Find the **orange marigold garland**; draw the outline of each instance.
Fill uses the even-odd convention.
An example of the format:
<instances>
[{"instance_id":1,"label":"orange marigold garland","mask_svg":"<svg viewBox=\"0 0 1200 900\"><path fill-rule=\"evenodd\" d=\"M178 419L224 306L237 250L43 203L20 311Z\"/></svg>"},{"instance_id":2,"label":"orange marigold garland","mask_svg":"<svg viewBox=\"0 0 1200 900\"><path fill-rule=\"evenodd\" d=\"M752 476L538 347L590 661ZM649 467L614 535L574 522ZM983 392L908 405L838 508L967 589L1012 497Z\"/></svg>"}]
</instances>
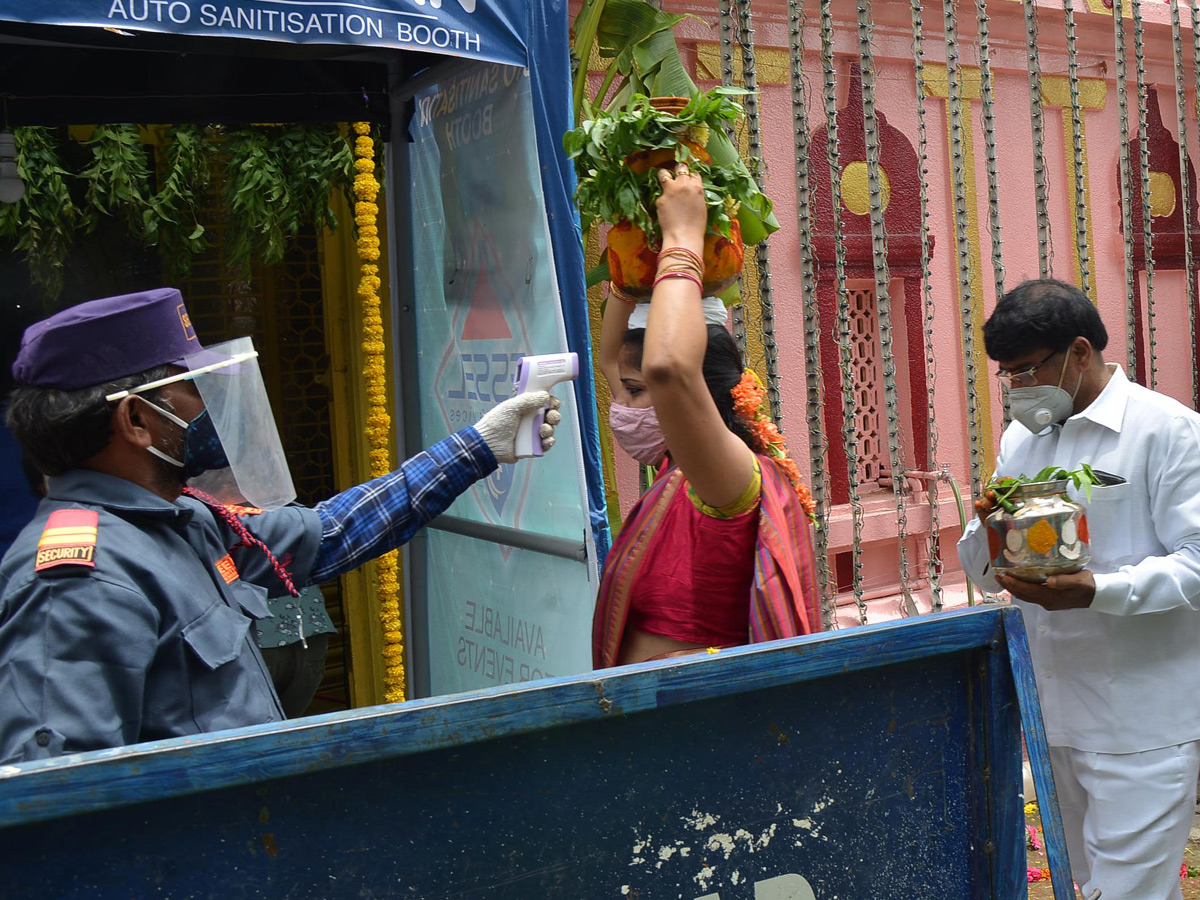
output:
<instances>
[{"instance_id":1,"label":"orange marigold garland","mask_svg":"<svg viewBox=\"0 0 1200 900\"><path fill-rule=\"evenodd\" d=\"M738 384L731 390L735 412L747 425L753 436L758 452L768 457L784 471L801 501L802 507L811 520L816 521L816 505L797 465L788 454L784 437L770 416L766 390L755 372L747 368Z\"/></svg>"},{"instance_id":2,"label":"orange marigold garland","mask_svg":"<svg viewBox=\"0 0 1200 900\"><path fill-rule=\"evenodd\" d=\"M369 123L359 122L353 124L355 165L354 189L357 254L360 261L360 277L357 293L361 299L363 319L362 330L363 370L368 404L365 434L368 440L371 478L387 474L392 468L390 445L391 421L387 407L386 356L380 294L381 284L378 262L381 254L378 226L379 208L377 202L380 186L375 176L375 150ZM376 564L379 613L384 639L383 653L385 702L403 702L406 698L406 679L404 663L404 639L400 594L398 552L393 551L380 557Z\"/></svg>"}]
</instances>

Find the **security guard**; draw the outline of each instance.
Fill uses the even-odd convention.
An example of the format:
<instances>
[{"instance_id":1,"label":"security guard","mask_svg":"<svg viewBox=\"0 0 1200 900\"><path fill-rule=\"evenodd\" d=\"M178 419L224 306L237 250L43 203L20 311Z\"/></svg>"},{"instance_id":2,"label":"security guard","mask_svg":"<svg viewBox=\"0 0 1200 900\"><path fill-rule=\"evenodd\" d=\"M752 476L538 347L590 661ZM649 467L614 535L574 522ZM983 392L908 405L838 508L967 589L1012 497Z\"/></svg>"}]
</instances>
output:
<instances>
[{"instance_id":1,"label":"security guard","mask_svg":"<svg viewBox=\"0 0 1200 900\"><path fill-rule=\"evenodd\" d=\"M476 481L514 458L516 428L524 414L558 403L545 392L518 396L500 404L476 423L405 462L400 468L308 509L287 501L294 497L252 349L200 347L178 290L164 289L83 303L27 328L12 372L18 385L8 401L7 424L48 480L48 495L0 564L0 762L13 762L279 720L285 717L251 630L252 620L270 615L265 598L330 579L398 546ZM559 414L551 407L541 431L543 448L550 448ZM231 498L267 509L241 518L226 503Z\"/></svg>"}]
</instances>

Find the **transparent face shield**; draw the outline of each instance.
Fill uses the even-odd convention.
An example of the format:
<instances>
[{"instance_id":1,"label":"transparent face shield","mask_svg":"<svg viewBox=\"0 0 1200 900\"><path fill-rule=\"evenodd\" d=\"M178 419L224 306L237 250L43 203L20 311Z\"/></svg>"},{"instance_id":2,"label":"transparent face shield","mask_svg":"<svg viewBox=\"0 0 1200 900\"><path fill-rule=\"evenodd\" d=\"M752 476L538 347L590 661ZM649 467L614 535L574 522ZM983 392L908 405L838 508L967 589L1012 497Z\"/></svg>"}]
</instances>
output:
<instances>
[{"instance_id":1,"label":"transparent face shield","mask_svg":"<svg viewBox=\"0 0 1200 900\"><path fill-rule=\"evenodd\" d=\"M229 463L229 467L203 472L189 480L188 485L205 492L224 503L247 504L267 510L282 507L294 500L296 494L251 338L242 337L204 350L185 359L192 381L202 398ZM230 364L213 366L213 355L226 357Z\"/></svg>"}]
</instances>

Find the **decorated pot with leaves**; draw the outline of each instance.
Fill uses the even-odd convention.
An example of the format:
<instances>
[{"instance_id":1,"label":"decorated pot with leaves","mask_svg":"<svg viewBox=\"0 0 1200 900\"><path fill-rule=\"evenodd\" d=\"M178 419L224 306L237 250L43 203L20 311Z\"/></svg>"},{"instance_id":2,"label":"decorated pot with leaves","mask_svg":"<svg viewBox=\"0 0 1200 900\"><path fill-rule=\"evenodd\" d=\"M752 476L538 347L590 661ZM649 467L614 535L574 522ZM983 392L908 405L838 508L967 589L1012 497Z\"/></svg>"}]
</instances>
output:
<instances>
[{"instance_id":1,"label":"decorated pot with leaves","mask_svg":"<svg viewBox=\"0 0 1200 900\"><path fill-rule=\"evenodd\" d=\"M707 295L721 295L735 285L743 265L746 245L757 243L778 227L770 205L724 131L743 112L734 98L745 92L734 89L718 88L689 98L652 98L636 93L614 109L587 109L579 127L565 136L564 145L575 165L579 182L576 198L585 231L595 224L609 224L608 248L600 274L589 273L589 284L605 278L627 295L641 300L650 296L662 239L653 205L662 191L655 170L682 162L703 180L708 211L708 232L705 248L704 290Z\"/></svg>"},{"instance_id":2,"label":"decorated pot with leaves","mask_svg":"<svg viewBox=\"0 0 1200 900\"><path fill-rule=\"evenodd\" d=\"M610 280L614 287L633 299L649 299L657 269L657 256L662 241L653 241L634 223L626 221L613 226L608 235L607 256ZM743 268L745 252L739 225L736 221L731 222L729 236L710 232L706 235L703 256L705 268L703 279L703 291L706 296L718 296L735 284Z\"/></svg>"},{"instance_id":3,"label":"decorated pot with leaves","mask_svg":"<svg viewBox=\"0 0 1200 900\"><path fill-rule=\"evenodd\" d=\"M1067 491L1070 479L1020 483L1005 489L1002 499L986 521L992 569L998 574L1005 574L1029 581L1041 581L1050 575L1078 572L1091 560L1088 528L1085 507L1069 498Z\"/></svg>"}]
</instances>

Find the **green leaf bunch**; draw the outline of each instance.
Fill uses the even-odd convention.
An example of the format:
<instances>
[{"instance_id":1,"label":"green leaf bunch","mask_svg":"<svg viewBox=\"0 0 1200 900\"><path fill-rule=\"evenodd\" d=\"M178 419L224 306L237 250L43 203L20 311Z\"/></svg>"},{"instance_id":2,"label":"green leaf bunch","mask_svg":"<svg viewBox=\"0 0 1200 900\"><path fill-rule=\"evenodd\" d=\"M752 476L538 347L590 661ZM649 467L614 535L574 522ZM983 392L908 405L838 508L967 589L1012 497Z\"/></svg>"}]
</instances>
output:
<instances>
[{"instance_id":1,"label":"green leaf bunch","mask_svg":"<svg viewBox=\"0 0 1200 900\"><path fill-rule=\"evenodd\" d=\"M274 265L282 260L290 241L309 220L319 228L338 228L329 200L334 189L350 195L354 172L353 149L336 125L262 126L223 131L216 127L181 125L167 128L160 143L157 174L137 124L99 125L85 144L91 155L83 171L69 171L62 158L63 130L30 126L15 129L18 171L26 186L25 196L17 204L0 204L0 240L26 255L32 279L52 302L62 293L66 261L79 229L94 230L104 219L115 218L126 224L135 238L157 249L171 277L187 277L193 255L203 251L208 243L200 209L218 166L224 172L223 200L228 218L227 259L233 268L247 271L252 260Z\"/></svg>"},{"instance_id":2,"label":"green leaf bunch","mask_svg":"<svg viewBox=\"0 0 1200 900\"><path fill-rule=\"evenodd\" d=\"M703 181L710 231L729 236L732 218L737 216L745 244L754 244L779 227L773 215L771 201L762 194L725 133L725 126L742 116L742 107L733 99L746 93L742 89L719 87L705 93L697 92L678 114L656 110L647 96L634 93L624 106L592 111L592 116L564 136L564 148L576 167L578 186L575 197L585 232L596 222L612 224L627 219L642 229L652 241L661 237L653 205L663 190L653 168L635 174L626 161L630 155L646 150L673 149L675 161L685 162ZM690 142L706 148L711 162L702 162L686 144Z\"/></svg>"},{"instance_id":3,"label":"green leaf bunch","mask_svg":"<svg viewBox=\"0 0 1200 900\"><path fill-rule=\"evenodd\" d=\"M319 229L337 230L339 223L329 203L333 191L338 190L348 194L352 188L354 172L354 158L351 145L336 126L300 125L285 130L278 140L284 166L300 222L310 221Z\"/></svg>"},{"instance_id":4,"label":"green leaf bunch","mask_svg":"<svg viewBox=\"0 0 1200 900\"><path fill-rule=\"evenodd\" d=\"M577 124L592 116L593 107L602 103L615 82L618 88L608 107L625 106L633 95L692 97L698 90L684 67L673 33L674 26L690 16L668 13L647 0L585 0L572 27L572 52L575 69L573 80L573 100ZM587 97L588 65L593 51L606 63L605 76L594 98Z\"/></svg>"},{"instance_id":5,"label":"green leaf bunch","mask_svg":"<svg viewBox=\"0 0 1200 900\"><path fill-rule=\"evenodd\" d=\"M134 124L105 124L96 126L91 137L82 143L91 150L92 163L79 174L86 184L86 195L89 205L84 210L84 225L90 232L100 223L99 214L123 218L137 230L144 225L144 210L152 207L151 171L148 150L142 142L139 127Z\"/></svg>"},{"instance_id":6,"label":"green leaf bunch","mask_svg":"<svg viewBox=\"0 0 1200 900\"><path fill-rule=\"evenodd\" d=\"M165 132L162 153L163 166L160 175L159 188L143 213L143 238L147 244L158 247L165 266L173 278L185 278L190 274L192 257L208 246L205 227L200 221L198 206L211 181L215 147L201 126L182 125L170 128Z\"/></svg>"},{"instance_id":7,"label":"green leaf bunch","mask_svg":"<svg viewBox=\"0 0 1200 900\"><path fill-rule=\"evenodd\" d=\"M1103 482L1089 465L1083 462L1077 469L1069 470L1056 466L1048 466L1031 476L1024 475L996 477L987 482L984 495L1012 514L1018 508L1011 498L1017 489L1023 485L1059 481L1070 481L1076 489L1083 492L1087 500L1091 500L1093 487Z\"/></svg>"},{"instance_id":8,"label":"green leaf bunch","mask_svg":"<svg viewBox=\"0 0 1200 900\"><path fill-rule=\"evenodd\" d=\"M337 228L338 222L328 204L332 188L348 192L353 182L353 154L349 144L338 128L331 126L298 125L283 127L258 127L228 131L224 148L227 159L224 186L224 203L231 224L226 256L230 267L246 269L255 256L268 266L282 262L288 243L309 220L319 227Z\"/></svg>"},{"instance_id":9,"label":"green leaf bunch","mask_svg":"<svg viewBox=\"0 0 1200 900\"><path fill-rule=\"evenodd\" d=\"M14 130L18 173L25 185L25 195L17 204L0 204L0 237L24 254L30 268L31 279L51 299L58 298L63 288L66 261L76 233L83 220L83 212L72 197L69 181L73 176L64 166L59 153L60 143L55 128L28 126Z\"/></svg>"}]
</instances>

